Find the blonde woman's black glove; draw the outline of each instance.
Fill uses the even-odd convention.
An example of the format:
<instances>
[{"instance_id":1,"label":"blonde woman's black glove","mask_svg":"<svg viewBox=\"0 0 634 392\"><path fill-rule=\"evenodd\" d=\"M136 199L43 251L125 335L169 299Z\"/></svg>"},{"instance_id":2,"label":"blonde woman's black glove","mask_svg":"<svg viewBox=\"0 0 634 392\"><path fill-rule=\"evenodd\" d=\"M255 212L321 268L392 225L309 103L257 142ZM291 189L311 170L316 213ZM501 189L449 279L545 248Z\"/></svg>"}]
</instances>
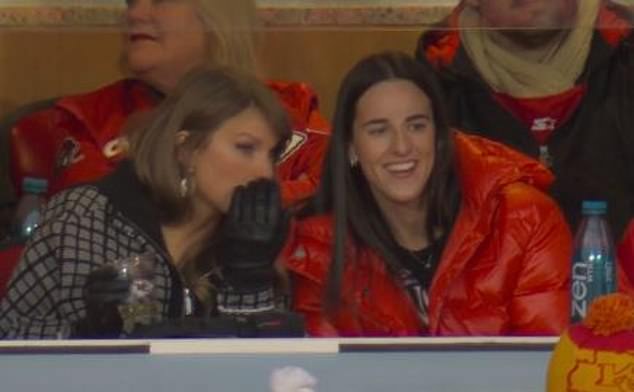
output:
<instances>
[{"instance_id":1,"label":"blonde woman's black glove","mask_svg":"<svg viewBox=\"0 0 634 392\"><path fill-rule=\"evenodd\" d=\"M120 336L123 326L123 322L117 307L126 300L130 291L130 283L128 279L121 277L114 267L110 266L104 266L93 271L88 275L84 289L84 298L86 302L86 317L77 323L73 332L73 337L84 338L116 338Z\"/></svg>"},{"instance_id":2,"label":"blonde woman's black glove","mask_svg":"<svg viewBox=\"0 0 634 392\"><path fill-rule=\"evenodd\" d=\"M270 286L275 278L274 262L283 246L288 232L289 218L282 206L279 187L277 183L271 180L261 179L236 188L233 194L229 211L220 229L220 238L217 249L218 260L222 268L224 278L230 286L238 291L252 291L261 290Z\"/></svg>"}]
</instances>

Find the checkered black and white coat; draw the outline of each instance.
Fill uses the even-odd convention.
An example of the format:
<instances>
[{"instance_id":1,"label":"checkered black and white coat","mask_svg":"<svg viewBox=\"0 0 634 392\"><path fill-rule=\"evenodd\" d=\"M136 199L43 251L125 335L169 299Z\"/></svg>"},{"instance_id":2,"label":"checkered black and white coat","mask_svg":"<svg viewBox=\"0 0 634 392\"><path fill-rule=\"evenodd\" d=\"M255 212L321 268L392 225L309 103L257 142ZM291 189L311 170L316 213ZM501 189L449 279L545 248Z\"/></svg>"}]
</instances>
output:
<instances>
[{"instance_id":1,"label":"checkered black and white coat","mask_svg":"<svg viewBox=\"0 0 634 392\"><path fill-rule=\"evenodd\" d=\"M85 303L83 297L83 290L88 273L106 263L128 256L149 253L155 255L155 297L158 301L163 319L180 317L182 310L182 283L179 275L171 265L164 247L148 231L160 232L158 225L149 226L152 230L143 230L136 220L121 211L131 211L147 209L147 205L139 204L132 201L138 197L134 189L121 189L128 194L122 199L129 205L121 210L113 201L96 186L89 185L75 188L62 192L50 200L43 214L42 223L28 243L22 258L13 274L6 296L0 304L0 338L11 339L47 339L67 336L73 324L85 316ZM264 311L274 307L273 289L245 295L222 291L218 296L220 311L230 313Z\"/></svg>"}]
</instances>

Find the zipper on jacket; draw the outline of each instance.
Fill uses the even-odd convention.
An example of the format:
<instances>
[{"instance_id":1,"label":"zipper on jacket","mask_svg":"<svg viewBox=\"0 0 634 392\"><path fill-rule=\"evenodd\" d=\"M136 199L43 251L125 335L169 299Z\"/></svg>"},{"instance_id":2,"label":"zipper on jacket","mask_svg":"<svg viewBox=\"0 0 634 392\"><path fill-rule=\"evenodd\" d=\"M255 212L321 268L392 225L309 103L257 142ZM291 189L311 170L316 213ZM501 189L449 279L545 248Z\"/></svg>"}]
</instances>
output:
<instances>
[{"instance_id":1,"label":"zipper on jacket","mask_svg":"<svg viewBox=\"0 0 634 392\"><path fill-rule=\"evenodd\" d=\"M553 158L550 153L548 146L549 145L542 145L540 146L539 147L539 160L542 164L548 168L551 168L553 163Z\"/></svg>"}]
</instances>

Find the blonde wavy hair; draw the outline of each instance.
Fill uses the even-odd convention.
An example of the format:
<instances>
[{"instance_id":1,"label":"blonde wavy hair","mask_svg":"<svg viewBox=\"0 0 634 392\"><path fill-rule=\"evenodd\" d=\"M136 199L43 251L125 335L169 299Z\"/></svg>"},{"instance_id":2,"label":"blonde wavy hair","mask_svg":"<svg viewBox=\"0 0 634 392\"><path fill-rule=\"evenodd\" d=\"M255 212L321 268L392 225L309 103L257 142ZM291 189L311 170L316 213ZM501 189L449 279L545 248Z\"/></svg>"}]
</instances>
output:
<instances>
[{"instance_id":1,"label":"blonde wavy hair","mask_svg":"<svg viewBox=\"0 0 634 392\"><path fill-rule=\"evenodd\" d=\"M255 0L191 0L196 7L206 29L207 40L209 52L209 65L218 65L229 66L247 71L254 74L257 68L256 61L254 39L254 32L257 22Z\"/></svg>"}]
</instances>

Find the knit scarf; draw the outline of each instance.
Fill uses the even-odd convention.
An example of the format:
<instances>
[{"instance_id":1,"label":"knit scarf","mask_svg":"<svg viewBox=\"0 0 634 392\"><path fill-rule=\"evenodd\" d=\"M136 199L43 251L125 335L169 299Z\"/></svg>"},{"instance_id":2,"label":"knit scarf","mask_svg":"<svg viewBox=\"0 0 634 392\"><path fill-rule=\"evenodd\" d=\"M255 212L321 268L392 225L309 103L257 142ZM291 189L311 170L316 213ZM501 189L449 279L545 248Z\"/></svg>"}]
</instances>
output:
<instances>
[{"instance_id":1,"label":"knit scarf","mask_svg":"<svg viewBox=\"0 0 634 392\"><path fill-rule=\"evenodd\" d=\"M496 30L481 28L483 24L477 9L467 6L462 10L459 20L461 41L467 53L480 75L494 91L507 94L517 98L533 98L559 94L572 88L583 71L590 49L594 28L599 11L600 0L579 0L577 4L577 12L573 25L568 29L564 29L547 43L539 47L529 49L514 42L505 35Z\"/></svg>"}]
</instances>

